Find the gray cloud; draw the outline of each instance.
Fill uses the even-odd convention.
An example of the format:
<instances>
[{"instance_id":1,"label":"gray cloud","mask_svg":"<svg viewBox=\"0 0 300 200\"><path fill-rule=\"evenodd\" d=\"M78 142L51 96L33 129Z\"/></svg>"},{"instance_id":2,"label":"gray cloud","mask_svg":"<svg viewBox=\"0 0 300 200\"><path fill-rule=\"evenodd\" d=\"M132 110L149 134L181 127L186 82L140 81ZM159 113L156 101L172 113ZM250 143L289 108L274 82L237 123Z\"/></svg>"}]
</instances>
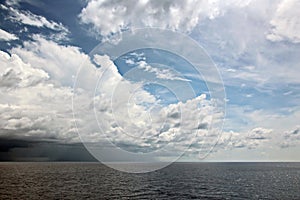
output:
<instances>
[{"instance_id":1,"label":"gray cloud","mask_svg":"<svg viewBox=\"0 0 300 200\"><path fill-rule=\"evenodd\" d=\"M10 138L0 138L0 161L96 161L88 152L81 143L65 144L57 142L46 141L34 140L18 139Z\"/></svg>"},{"instance_id":2,"label":"gray cloud","mask_svg":"<svg viewBox=\"0 0 300 200\"><path fill-rule=\"evenodd\" d=\"M251 149L255 149L259 147L261 147L272 139L272 134L273 130L260 127L258 127L246 132L232 132L234 131L227 132L223 132L221 139L219 143L222 148L225 149L246 148Z\"/></svg>"},{"instance_id":3,"label":"gray cloud","mask_svg":"<svg viewBox=\"0 0 300 200\"><path fill-rule=\"evenodd\" d=\"M287 131L285 132L283 136L283 140L280 142L280 146L283 148L293 147L299 145L300 143L300 126L295 127L293 130Z\"/></svg>"},{"instance_id":4,"label":"gray cloud","mask_svg":"<svg viewBox=\"0 0 300 200\"><path fill-rule=\"evenodd\" d=\"M182 1L178 0L174 1L167 0L167 1L108 1L100 1L90 0L85 8L83 8L79 16L82 22L87 24L91 24L94 31L104 37L107 37L112 35L119 34L125 29L131 29L145 27L155 27L166 28L186 33L191 32L198 22L205 19L213 19L223 14L228 9L231 7L242 7L248 4L248 1L209 1L202 1L192 0Z\"/></svg>"}]
</instances>

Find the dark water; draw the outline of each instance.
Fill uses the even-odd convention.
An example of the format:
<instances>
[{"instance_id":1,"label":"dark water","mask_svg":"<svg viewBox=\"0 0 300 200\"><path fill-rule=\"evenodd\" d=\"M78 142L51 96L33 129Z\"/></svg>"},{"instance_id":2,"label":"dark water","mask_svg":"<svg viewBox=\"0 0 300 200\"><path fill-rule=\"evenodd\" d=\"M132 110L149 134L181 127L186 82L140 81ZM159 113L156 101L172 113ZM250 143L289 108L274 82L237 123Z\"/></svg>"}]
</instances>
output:
<instances>
[{"instance_id":1,"label":"dark water","mask_svg":"<svg viewBox=\"0 0 300 200\"><path fill-rule=\"evenodd\" d=\"M300 199L300 163L176 163L168 167L158 171L144 174L131 174L119 172L97 163L0 163L0 199L82 199L86 198L95 199Z\"/></svg>"}]
</instances>

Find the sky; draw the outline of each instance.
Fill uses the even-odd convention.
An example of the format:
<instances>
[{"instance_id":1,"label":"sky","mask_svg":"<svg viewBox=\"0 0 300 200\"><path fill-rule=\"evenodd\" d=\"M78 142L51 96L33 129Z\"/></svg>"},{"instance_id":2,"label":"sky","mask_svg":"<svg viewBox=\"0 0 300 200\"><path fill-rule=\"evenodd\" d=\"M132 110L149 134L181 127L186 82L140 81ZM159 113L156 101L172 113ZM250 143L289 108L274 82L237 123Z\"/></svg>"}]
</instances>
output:
<instances>
[{"instance_id":1,"label":"sky","mask_svg":"<svg viewBox=\"0 0 300 200\"><path fill-rule=\"evenodd\" d=\"M115 0L69 0L63 1L1 0L0 8L0 161L93 161L98 160L106 162L153 161L300 161L300 55L300 0L211 0L207 1L195 0L179 1L131 0L127 1Z\"/></svg>"}]
</instances>

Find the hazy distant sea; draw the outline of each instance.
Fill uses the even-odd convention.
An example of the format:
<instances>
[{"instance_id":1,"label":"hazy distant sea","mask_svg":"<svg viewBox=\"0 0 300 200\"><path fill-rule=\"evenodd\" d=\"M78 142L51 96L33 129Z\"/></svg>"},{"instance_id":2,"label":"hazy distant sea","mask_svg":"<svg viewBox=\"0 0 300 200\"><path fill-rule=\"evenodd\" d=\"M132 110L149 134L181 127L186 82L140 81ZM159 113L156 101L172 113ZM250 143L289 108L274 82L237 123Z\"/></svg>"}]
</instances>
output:
<instances>
[{"instance_id":1,"label":"hazy distant sea","mask_svg":"<svg viewBox=\"0 0 300 200\"><path fill-rule=\"evenodd\" d=\"M168 167L154 172L143 174L130 174L116 171L98 163L0 163L0 199L82 199L86 198L95 199L300 199L300 163L175 163Z\"/></svg>"}]
</instances>

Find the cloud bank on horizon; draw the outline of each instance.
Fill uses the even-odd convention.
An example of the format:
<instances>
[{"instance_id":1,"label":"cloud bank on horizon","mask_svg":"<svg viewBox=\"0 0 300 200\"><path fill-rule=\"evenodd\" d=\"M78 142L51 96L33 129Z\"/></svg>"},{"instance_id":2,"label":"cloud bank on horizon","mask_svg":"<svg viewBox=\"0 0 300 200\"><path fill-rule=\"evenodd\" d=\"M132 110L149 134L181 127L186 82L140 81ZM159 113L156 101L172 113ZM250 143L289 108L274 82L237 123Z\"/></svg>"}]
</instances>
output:
<instances>
[{"instance_id":1,"label":"cloud bank on horizon","mask_svg":"<svg viewBox=\"0 0 300 200\"><path fill-rule=\"evenodd\" d=\"M149 1L145 0L129 1L90 0L85 3L78 1L64 2L77 8L65 10L46 1L42 4L35 4L30 1L4 1L0 7L3 18L0 22L0 137L36 141L49 141L68 144L75 144L81 141L77 133L73 118L72 105L73 86L80 63L86 62L87 67L99 74L106 74L97 97L84 87L79 92L78 97L82 103L80 112L90 112L96 109L98 116L104 121L105 131L116 145L131 152L145 152L155 150L167 144L172 144L164 156L173 156L172 152L181 150L191 145L182 160L197 160L199 152L210 149L211 145L217 144L207 159L216 160L299 160L300 140L299 122L300 116L300 84L299 80L300 60L300 31L299 0L253 1L228 0L198 1L194 0L184 1ZM219 113L215 112L210 98L204 93L185 102L176 102L165 106L148 121L148 107L132 100L127 107L117 107L115 112L121 113L117 123L110 121L112 112L110 106L112 88L121 87L131 90L140 89L135 92L139 100L151 104L161 104L156 96L134 83L123 79L120 68L106 56L89 57L89 50L96 46L95 38L99 43L110 40L122 40L122 32L144 27L156 27L173 30L188 35L206 49L216 64L224 81L227 98L227 109L223 133L217 138L215 130L210 130L211 119L222 120ZM127 59L127 64L165 80L191 82L187 77L179 77L171 71L148 64L146 58L137 60ZM89 121L90 115L85 115L78 119L77 129L85 133L86 142L102 142L98 135L99 129L97 124L79 123ZM131 94L119 93L115 100L116 105L124 105ZM123 134L121 127L126 127L128 133L141 133L134 139ZM95 83L92 77L86 79L84 85L93 87ZM190 114L184 116L185 122L180 124L181 112ZM133 116L125 115L129 106ZM85 44L95 45L86 48ZM91 107L96 102L97 107Z\"/></svg>"}]
</instances>

